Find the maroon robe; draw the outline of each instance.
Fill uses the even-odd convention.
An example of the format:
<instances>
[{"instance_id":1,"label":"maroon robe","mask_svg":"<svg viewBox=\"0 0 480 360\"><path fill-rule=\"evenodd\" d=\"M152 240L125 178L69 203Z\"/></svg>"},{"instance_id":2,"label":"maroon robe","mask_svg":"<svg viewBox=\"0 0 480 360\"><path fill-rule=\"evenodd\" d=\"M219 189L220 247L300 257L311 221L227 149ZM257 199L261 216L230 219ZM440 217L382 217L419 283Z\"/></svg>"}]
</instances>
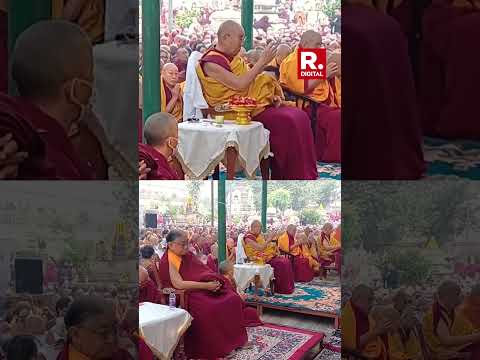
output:
<instances>
[{"instance_id":1,"label":"maroon robe","mask_svg":"<svg viewBox=\"0 0 480 360\"><path fill-rule=\"evenodd\" d=\"M309 282L313 280L314 276L314 270L310 267L308 259L300 256L294 256L293 260L294 276L294 282ZM295 242L294 237L287 233L289 241L289 248L291 249Z\"/></svg>"},{"instance_id":2,"label":"maroon robe","mask_svg":"<svg viewBox=\"0 0 480 360\"><path fill-rule=\"evenodd\" d=\"M480 61L480 50L477 45L480 37L480 10L475 10L452 7L448 0L443 0L435 2L425 10L423 20L423 40L420 76L420 102L422 109L422 119L424 130L427 135L448 138L464 138L478 140L480 136L480 129L478 105L478 84L480 80L480 73L478 65Z\"/></svg>"},{"instance_id":3,"label":"maroon robe","mask_svg":"<svg viewBox=\"0 0 480 360\"><path fill-rule=\"evenodd\" d=\"M218 273L218 259L214 258L213 257L210 253L207 258L207 265L213 272Z\"/></svg>"},{"instance_id":4,"label":"maroon robe","mask_svg":"<svg viewBox=\"0 0 480 360\"><path fill-rule=\"evenodd\" d=\"M152 147L152 146L140 143L138 153L139 151L139 161L145 161L145 165L152 170L147 174L147 180L182 180L174 169L170 167L166 158L162 154Z\"/></svg>"},{"instance_id":5,"label":"maroon robe","mask_svg":"<svg viewBox=\"0 0 480 360\"><path fill-rule=\"evenodd\" d=\"M144 282L140 284L139 289L139 301L140 303L145 302L158 303L162 303L162 297L154 281L150 278Z\"/></svg>"},{"instance_id":6,"label":"maroon robe","mask_svg":"<svg viewBox=\"0 0 480 360\"><path fill-rule=\"evenodd\" d=\"M298 108L292 107L267 107L263 112L252 119L262 123L270 132L270 145L274 156L271 161L271 178L277 180L316 180L318 177L316 166L316 156L313 135L311 129L310 120L307 114ZM231 72L229 63L224 59L214 55L209 55L208 50L200 60L202 68L206 62L211 62L223 67L226 70Z\"/></svg>"},{"instance_id":7,"label":"maroon robe","mask_svg":"<svg viewBox=\"0 0 480 360\"><path fill-rule=\"evenodd\" d=\"M8 92L8 14L5 12L0 10L0 92Z\"/></svg>"},{"instance_id":8,"label":"maroon robe","mask_svg":"<svg viewBox=\"0 0 480 360\"><path fill-rule=\"evenodd\" d=\"M291 262L287 258L280 256L276 256L270 260L267 264L271 265L274 271L275 283L275 292L282 294L290 294L294 292L294 273ZM256 236L248 231L244 238L245 243L248 240L256 242Z\"/></svg>"},{"instance_id":9,"label":"maroon robe","mask_svg":"<svg viewBox=\"0 0 480 360\"><path fill-rule=\"evenodd\" d=\"M222 283L222 288L216 293L204 290L188 290L188 310L193 318L192 325L187 331L185 337L185 350L188 358L213 359L226 356L236 349L246 344L248 339L244 323L242 298L225 284L225 279L220 275L213 272L205 265L200 262L191 252L183 256L179 272L183 279L187 281L207 282L216 280ZM173 287L170 280L169 271L168 251L166 251L160 262L160 273L162 284L167 287Z\"/></svg>"},{"instance_id":10,"label":"maroon robe","mask_svg":"<svg viewBox=\"0 0 480 360\"><path fill-rule=\"evenodd\" d=\"M259 317L257 312L255 308L247 305L245 301L242 300L243 304L244 323L246 327L254 327L263 325L263 323ZM237 284L231 282L227 277L223 276L225 281L225 286L231 289L232 291L237 292L236 285Z\"/></svg>"},{"instance_id":11,"label":"maroon robe","mask_svg":"<svg viewBox=\"0 0 480 360\"><path fill-rule=\"evenodd\" d=\"M27 100L10 96L5 94L0 94L0 136L11 133L18 145L20 151L29 152L29 157L19 167L18 179L29 180L90 180L94 178L94 171L78 154L75 150L63 127L55 120Z\"/></svg>"},{"instance_id":12,"label":"maroon robe","mask_svg":"<svg viewBox=\"0 0 480 360\"><path fill-rule=\"evenodd\" d=\"M114 353L111 359L112 360L133 360L133 358L128 351L127 351L123 349L119 349L118 351ZM67 344L64 348L58 355L56 360L69 360L69 345Z\"/></svg>"},{"instance_id":13,"label":"maroon robe","mask_svg":"<svg viewBox=\"0 0 480 360\"><path fill-rule=\"evenodd\" d=\"M420 178L425 170L422 147L422 134L416 106L413 75L408 56L407 40L394 19L371 8L353 5L345 5L342 9L342 54L345 59L352 59L342 64L342 101L345 105L342 110L342 178L364 180L403 180Z\"/></svg>"}]
</instances>

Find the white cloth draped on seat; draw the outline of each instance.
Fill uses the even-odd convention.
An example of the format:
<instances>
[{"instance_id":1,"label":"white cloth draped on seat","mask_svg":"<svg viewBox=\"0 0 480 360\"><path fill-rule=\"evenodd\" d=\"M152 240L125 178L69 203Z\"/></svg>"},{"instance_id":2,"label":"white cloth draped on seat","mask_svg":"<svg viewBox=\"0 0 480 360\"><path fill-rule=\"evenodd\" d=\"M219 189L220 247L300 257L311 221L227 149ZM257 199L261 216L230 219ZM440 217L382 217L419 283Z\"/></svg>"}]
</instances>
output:
<instances>
[{"instance_id":1,"label":"white cloth draped on seat","mask_svg":"<svg viewBox=\"0 0 480 360\"><path fill-rule=\"evenodd\" d=\"M203 54L197 51L193 51L188 60L186 74L186 80L183 98L183 120L185 121L189 118L195 117L199 119L204 117L201 111L203 109L208 109L208 104L205 100L199 79L196 71L196 67L200 58Z\"/></svg>"},{"instance_id":2,"label":"white cloth draped on seat","mask_svg":"<svg viewBox=\"0 0 480 360\"><path fill-rule=\"evenodd\" d=\"M237 243L236 252L236 264L242 264L244 263L244 259L248 258L247 257L243 247L243 242L244 234L239 234Z\"/></svg>"}]
</instances>

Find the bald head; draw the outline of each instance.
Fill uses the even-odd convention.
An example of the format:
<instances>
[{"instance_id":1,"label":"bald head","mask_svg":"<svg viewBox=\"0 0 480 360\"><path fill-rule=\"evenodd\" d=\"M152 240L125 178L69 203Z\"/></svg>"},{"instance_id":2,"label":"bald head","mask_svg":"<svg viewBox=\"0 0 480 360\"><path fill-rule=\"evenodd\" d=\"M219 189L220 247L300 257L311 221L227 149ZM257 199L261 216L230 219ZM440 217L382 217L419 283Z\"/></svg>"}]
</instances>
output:
<instances>
[{"instance_id":1,"label":"bald head","mask_svg":"<svg viewBox=\"0 0 480 360\"><path fill-rule=\"evenodd\" d=\"M304 33L303 34L301 38L299 43L299 47L304 48L321 48L322 46L322 38L321 34L317 32L312 30L309 30Z\"/></svg>"},{"instance_id":2,"label":"bald head","mask_svg":"<svg viewBox=\"0 0 480 360\"><path fill-rule=\"evenodd\" d=\"M280 44L277 49L276 54L276 59L278 64L280 64L291 52L292 51L289 45L285 44Z\"/></svg>"},{"instance_id":3,"label":"bald head","mask_svg":"<svg viewBox=\"0 0 480 360\"><path fill-rule=\"evenodd\" d=\"M444 281L438 288L437 293L440 299L445 299L454 294L459 294L461 291L461 289L455 282L451 281Z\"/></svg>"},{"instance_id":4,"label":"bald head","mask_svg":"<svg viewBox=\"0 0 480 360\"><path fill-rule=\"evenodd\" d=\"M18 37L12 55L12 76L17 85L20 95L31 98L48 97L55 97L64 93L62 87L69 81L76 78L93 81L93 59L91 43L86 33L78 26L72 23L64 21L41 21L31 26Z\"/></svg>"},{"instance_id":5,"label":"bald head","mask_svg":"<svg viewBox=\"0 0 480 360\"><path fill-rule=\"evenodd\" d=\"M160 113L152 114L145 123L144 128L144 136L147 144L153 146L159 146L164 145L165 141L170 137L175 137L178 130L178 126L175 117L168 113L162 112Z\"/></svg>"},{"instance_id":6,"label":"bald head","mask_svg":"<svg viewBox=\"0 0 480 360\"><path fill-rule=\"evenodd\" d=\"M244 39L245 34L242 26L234 21L230 20L227 20L220 25L217 33L218 39L217 48L221 51L230 56L236 56L240 52Z\"/></svg>"},{"instance_id":7,"label":"bald head","mask_svg":"<svg viewBox=\"0 0 480 360\"><path fill-rule=\"evenodd\" d=\"M474 286L471 290L470 296L471 295L473 297L480 297L480 284L478 284Z\"/></svg>"},{"instance_id":8,"label":"bald head","mask_svg":"<svg viewBox=\"0 0 480 360\"><path fill-rule=\"evenodd\" d=\"M250 230L253 234L258 235L261 233L262 225L260 221L259 220L255 220L251 222Z\"/></svg>"},{"instance_id":9,"label":"bald head","mask_svg":"<svg viewBox=\"0 0 480 360\"><path fill-rule=\"evenodd\" d=\"M291 224L289 224L286 229L286 231L289 235L294 236L295 236L296 232L297 229L295 225Z\"/></svg>"},{"instance_id":10,"label":"bald head","mask_svg":"<svg viewBox=\"0 0 480 360\"><path fill-rule=\"evenodd\" d=\"M371 288L367 286L362 284L354 288L352 295L351 301L366 314L368 314L373 304L374 300L374 293Z\"/></svg>"}]
</instances>

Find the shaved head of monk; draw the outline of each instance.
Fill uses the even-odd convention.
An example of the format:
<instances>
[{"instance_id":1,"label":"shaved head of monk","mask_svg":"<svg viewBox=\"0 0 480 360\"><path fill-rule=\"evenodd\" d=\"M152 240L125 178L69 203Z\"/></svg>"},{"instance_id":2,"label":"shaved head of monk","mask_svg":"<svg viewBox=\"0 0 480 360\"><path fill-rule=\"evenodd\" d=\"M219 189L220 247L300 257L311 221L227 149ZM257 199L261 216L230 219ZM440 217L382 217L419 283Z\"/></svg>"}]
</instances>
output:
<instances>
[{"instance_id":1,"label":"shaved head of monk","mask_svg":"<svg viewBox=\"0 0 480 360\"><path fill-rule=\"evenodd\" d=\"M333 231L333 225L330 223L325 223L322 228L322 230L325 234L330 235Z\"/></svg>"},{"instance_id":2,"label":"shaved head of monk","mask_svg":"<svg viewBox=\"0 0 480 360\"><path fill-rule=\"evenodd\" d=\"M375 299L373 290L369 287L365 285L359 285L355 287L352 293L351 302L359 309L365 314L369 313L374 303Z\"/></svg>"},{"instance_id":3,"label":"shaved head of monk","mask_svg":"<svg viewBox=\"0 0 480 360\"><path fill-rule=\"evenodd\" d=\"M295 225L291 224L290 223L287 227L286 231L289 235L294 236L295 236L295 235L297 231L297 227Z\"/></svg>"},{"instance_id":4,"label":"shaved head of monk","mask_svg":"<svg viewBox=\"0 0 480 360\"><path fill-rule=\"evenodd\" d=\"M437 294L439 302L450 311L454 310L462 301L461 295L462 297L462 292L460 286L456 283L452 281L446 281L441 283L437 290Z\"/></svg>"},{"instance_id":5,"label":"shaved head of monk","mask_svg":"<svg viewBox=\"0 0 480 360\"><path fill-rule=\"evenodd\" d=\"M86 33L78 26L72 23L64 21L43 21L36 23L19 35L12 54L11 64L12 76L16 83L19 94L38 106L46 113L55 119L68 131L72 124L79 120L89 102L93 92L93 54L90 40Z\"/></svg>"},{"instance_id":6,"label":"shaved head of monk","mask_svg":"<svg viewBox=\"0 0 480 360\"><path fill-rule=\"evenodd\" d=\"M217 36L218 34L217 49L222 52L229 56L236 56L240 51L242 47L244 40L245 35L243 27L239 24L231 20L227 20L220 25Z\"/></svg>"},{"instance_id":7,"label":"shaved head of monk","mask_svg":"<svg viewBox=\"0 0 480 360\"><path fill-rule=\"evenodd\" d=\"M322 47L322 38L321 34L315 31L311 30L306 30L308 31L304 32L301 38L299 43L299 47L302 48L317 49Z\"/></svg>"},{"instance_id":8,"label":"shaved head of monk","mask_svg":"<svg viewBox=\"0 0 480 360\"><path fill-rule=\"evenodd\" d=\"M162 78L167 84L170 88L173 88L179 82L178 73L178 68L175 64L171 63L168 63L163 65L161 73L162 77Z\"/></svg>"},{"instance_id":9,"label":"shaved head of monk","mask_svg":"<svg viewBox=\"0 0 480 360\"><path fill-rule=\"evenodd\" d=\"M394 295L393 300L394 308L400 312L401 313L410 305L411 301L410 296L402 289L401 289Z\"/></svg>"},{"instance_id":10,"label":"shaved head of monk","mask_svg":"<svg viewBox=\"0 0 480 360\"><path fill-rule=\"evenodd\" d=\"M290 46L286 44L280 44L277 49L276 54L276 60L279 65L289 54L290 54L292 50Z\"/></svg>"},{"instance_id":11,"label":"shaved head of monk","mask_svg":"<svg viewBox=\"0 0 480 360\"><path fill-rule=\"evenodd\" d=\"M168 147L173 152L178 142L178 124L176 118L168 113L162 112L160 113L152 114L145 123L144 128L144 136L147 144L153 147L163 153Z\"/></svg>"},{"instance_id":12,"label":"shaved head of monk","mask_svg":"<svg viewBox=\"0 0 480 360\"><path fill-rule=\"evenodd\" d=\"M254 235L258 235L261 233L262 229L262 224L259 220L255 220L251 222L250 230Z\"/></svg>"}]
</instances>

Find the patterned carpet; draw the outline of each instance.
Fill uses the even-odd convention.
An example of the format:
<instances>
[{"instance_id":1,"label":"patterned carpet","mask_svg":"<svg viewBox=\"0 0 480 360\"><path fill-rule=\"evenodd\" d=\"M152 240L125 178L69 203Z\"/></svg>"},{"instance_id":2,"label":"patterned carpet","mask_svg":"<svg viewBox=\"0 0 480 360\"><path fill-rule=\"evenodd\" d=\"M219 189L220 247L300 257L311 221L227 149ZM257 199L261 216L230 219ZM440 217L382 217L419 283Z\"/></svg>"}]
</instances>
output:
<instances>
[{"instance_id":1,"label":"patterned carpet","mask_svg":"<svg viewBox=\"0 0 480 360\"><path fill-rule=\"evenodd\" d=\"M427 173L427 178L442 178L444 177L455 178L480 179L480 142L470 141L451 141L442 139L426 137L424 141L424 157L428 164Z\"/></svg>"},{"instance_id":2,"label":"patterned carpet","mask_svg":"<svg viewBox=\"0 0 480 360\"><path fill-rule=\"evenodd\" d=\"M326 348L324 348L321 352L317 358L317 359L322 360L340 360L341 358L341 354L340 352L336 352Z\"/></svg>"},{"instance_id":3,"label":"patterned carpet","mask_svg":"<svg viewBox=\"0 0 480 360\"><path fill-rule=\"evenodd\" d=\"M341 180L341 164L337 163L327 163L317 162L318 179L325 180ZM242 180L246 179L246 178L243 172L237 172L235 175L235 180ZM256 179L261 180L261 174L259 170L256 173Z\"/></svg>"},{"instance_id":4,"label":"patterned carpet","mask_svg":"<svg viewBox=\"0 0 480 360\"><path fill-rule=\"evenodd\" d=\"M296 283L294 293L288 295L280 294L276 294L272 297L260 296L257 298L252 295L248 295L246 301L248 302L279 306L294 310L304 310L316 312L325 312L335 314L340 313L341 295L340 287L338 284L324 283L318 280L315 280L309 283Z\"/></svg>"},{"instance_id":5,"label":"patterned carpet","mask_svg":"<svg viewBox=\"0 0 480 360\"><path fill-rule=\"evenodd\" d=\"M299 360L311 349L323 339L324 334L310 331L275 325L267 324L263 326L247 328L248 336L249 341L247 345L229 355L226 359L235 360Z\"/></svg>"}]
</instances>

